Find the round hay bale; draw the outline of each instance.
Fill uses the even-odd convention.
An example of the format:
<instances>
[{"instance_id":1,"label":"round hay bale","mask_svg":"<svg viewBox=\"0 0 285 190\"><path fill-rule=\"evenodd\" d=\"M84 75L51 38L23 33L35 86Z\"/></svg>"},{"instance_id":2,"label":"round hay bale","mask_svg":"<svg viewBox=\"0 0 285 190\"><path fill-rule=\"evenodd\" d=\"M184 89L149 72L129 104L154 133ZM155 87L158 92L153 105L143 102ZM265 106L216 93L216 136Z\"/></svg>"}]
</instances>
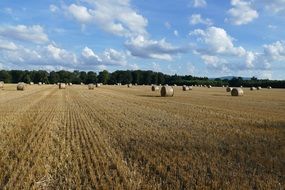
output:
<instances>
[{"instance_id":1,"label":"round hay bale","mask_svg":"<svg viewBox=\"0 0 285 190\"><path fill-rule=\"evenodd\" d=\"M244 93L242 89L240 88L233 88L231 92L231 95L234 96L243 96Z\"/></svg>"},{"instance_id":2,"label":"round hay bale","mask_svg":"<svg viewBox=\"0 0 285 190\"><path fill-rule=\"evenodd\" d=\"M100 83L96 83L96 87L100 87L102 85Z\"/></svg>"},{"instance_id":3,"label":"round hay bale","mask_svg":"<svg viewBox=\"0 0 285 190\"><path fill-rule=\"evenodd\" d=\"M128 89L129 88L132 87L132 84L127 84Z\"/></svg>"},{"instance_id":4,"label":"round hay bale","mask_svg":"<svg viewBox=\"0 0 285 190\"><path fill-rule=\"evenodd\" d=\"M164 97L172 97L174 94L174 89L170 86L164 86L162 87L160 93L161 91L161 96Z\"/></svg>"},{"instance_id":5,"label":"round hay bale","mask_svg":"<svg viewBox=\"0 0 285 190\"><path fill-rule=\"evenodd\" d=\"M210 85L206 86L209 88L212 88L212 86Z\"/></svg>"},{"instance_id":6,"label":"round hay bale","mask_svg":"<svg viewBox=\"0 0 285 190\"><path fill-rule=\"evenodd\" d=\"M38 82L38 85L42 85L42 82Z\"/></svg>"},{"instance_id":7,"label":"round hay bale","mask_svg":"<svg viewBox=\"0 0 285 190\"><path fill-rule=\"evenodd\" d=\"M95 86L94 88L94 84L90 83L89 85L88 83L88 89L90 90L94 90Z\"/></svg>"},{"instance_id":8,"label":"round hay bale","mask_svg":"<svg viewBox=\"0 0 285 190\"><path fill-rule=\"evenodd\" d=\"M270 86L268 86L267 89L272 89L272 87Z\"/></svg>"},{"instance_id":9,"label":"round hay bale","mask_svg":"<svg viewBox=\"0 0 285 190\"><path fill-rule=\"evenodd\" d=\"M154 84L151 88L152 91L155 91L159 90L159 86L156 86Z\"/></svg>"},{"instance_id":10,"label":"round hay bale","mask_svg":"<svg viewBox=\"0 0 285 190\"><path fill-rule=\"evenodd\" d=\"M72 83L68 83L69 86L72 86Z\"/></svg>"},{"instance_id":11,"label":"round hay bale","mask_svg":"<svg viewBox=\"0 0 285 190\"><path fill-rule=\"evenodd\" d=\"M81 81L80 85L84 85L83 81L82 83Z\"/></svg>"},{"instance_id":12,"label":"round hay bale","mask_svg":"<svg viewBox=\"0 0 285 190\"><path fill-rule=\"evenodd\" d=\"M30 85L34 85L34 82L30 82Z\"/></svg>"},{"instance_id":13,"label":"round hay bale","mask_svg":"<svg viewBox=\"0 0 285 190\"><path fill-rule=\"evenodd\" d=\"M189 87L185 85L183 85L182 90L184 91L188 91L189 89Z\"/></svg>"},{"instance_id":14,"label":"round hay bale","mask_svg":"<svg viewBox=\"0 0 285 190\"><path fill-rule=\"evenodd\" d=\"M0 81L0 89L3 88L4 88L4 82L2 81Z\"/></svg>"},{"instance_id":15,"label":"round hay bale","mask_svg":"<svg viewBox=\"0 0 285 190\"><path fill-rule=\"evenodd\" d=\"M193 86L189 86L189 90L193 90Z\"/></svg>"},{"instance_id":16,"label":"round hay bale","mask_svg":"<svg viewBox=\"0 0 285 190\"><path fill-rule=\"evenodd\" d=\"M262 89L259 85L257 88L257 90L261 90Z\"/></svg>"},{"instance_id":17,"label":"round hay bale","mask_svg":"<svg viewBox=\"0 0 285 190\"><path fill-rule=\"evenodd\" d=\"M59 89L65 89L66 88L66 84L64 83L59 83Z\"/></svg>"},{"instance_id":18,"label":"round hay bale","mask_svg":"<svg viewBox=\"0 0 285 190\"><path fill-rule=\"evenodd\" d=\"M25 83L21 82L19 84L18 82L17 89L19 91L24 91L25 89Z\"/></svg>"},{"instance_id":19,"label":"round hay bale","mask_svg":"<svg viewBox=\"0 0 285 190\"><path fill-rule=\"evenodd\" d=\"M226 92L231 92L233 88L231 87L227 87L226 90Z\"/></svg>"},{"instance_id":20,"label":"round hay bale","mask_svg":"<svg viewBox=\"0 0 285 190\"><path fill-rule=\"evenodd\" d=\"M251 92L252 91L257 89L254 87L250 87Z\"/></svg>"}]
</instances>

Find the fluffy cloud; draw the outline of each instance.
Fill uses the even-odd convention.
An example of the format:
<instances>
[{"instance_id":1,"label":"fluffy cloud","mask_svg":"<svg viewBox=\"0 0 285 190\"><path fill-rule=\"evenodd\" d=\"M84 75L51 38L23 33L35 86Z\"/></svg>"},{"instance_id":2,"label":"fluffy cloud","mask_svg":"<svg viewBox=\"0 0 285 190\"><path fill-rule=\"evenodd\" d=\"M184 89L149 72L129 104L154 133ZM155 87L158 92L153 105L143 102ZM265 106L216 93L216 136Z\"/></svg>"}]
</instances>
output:
<instances>
[{"instance_id":1,"label":"fluffy cloud","mask_svg":"<svg viewBox=\"0 0 285 190\"><path fill-rule=\"evenodd\" d=\"M211 25L213 24L211 20L207 18L204 19L200 14L193 14L189 19L190 24L193 25L200 24Z\"/></svg>"},{"instance_id":2,"label":"fluffy cloud","mask_svg":"<svg viewBox=\"0 0 285 190\"><path fill-rule=\"evenodd\" d=\"M209 27L205 30L197 29L190 33L190 35L193 35L198 36L200 41L206 46L204 50L200 50L205 52L203 53L223 54L228 55L241 56L245 55L246 52L243 47L235 47L233 43L233 38L229 35L227 33L224 29L216 27Z\"/></svg>"},{"instance_id":3,"label":"fluffy cloud","mask_svg":"<svg viewBox=\"0 0 285 190\"><path fill-rule=\"evenodd\" d=\"M207 2L204 0L193 0L192 3L193 7L197 7L195 8L202 7L206 7L207 6Z\"/></svg>"},{"instance_id":4,"label":"fluffy cloud","mask_svg":"<svg viewBox=\"0 0 285 190\"><path fill-rule=\"evenodd\" d=\"M125 45L134 57L135 56L143 58L149 58L156 59L165 60L169 61L172 60L172 55L178 54L179 53L183 53L187 52L188 48L175 47L170 44L163 39L159 41L146 39L144 36L138 36L134 38L132 38L125 43Z\"/></svg>"},{"instance_id":5,"label":"fluffy cloud","mask_svg":"<svg viewBox=\"0 0 285 190\"><path fill-rule=\"evenodd\" d=\"M104 30L110 33L121 36L125 36L129 37L135 35L143 35L147 34L146 29L148 22L144 17L136 12L131 6L129 0L118 1L116 0L99 0L95 1L91 0L86 0L90 8L85 7L80 5L72 4L68 6L67 10L76 20L82 24L90 23L94 23Z\"/></svg>"},{"instance_id":6,"label":"fluffy cloud","mask_svg":"<svg viewBox=\"0 0 285 190\"><path fill-rule=\"evenodd\" d=\"M68 51L64 49L62 49L53 44L50 44L46 47L48 60L51 60L56 63L68 65L69 64L76 64L78 63L77 56L75 54Z\"/></svg>"},{"instance_id":7,"label":"fluffy cloud","mask_svg":"<svg viewBox=\"0 0 285 190\"><path fill-rule=\"evenodd\" d=\"M31 42L39 44L42 43L48 42L48 37L43 28L39 25L26 26L24 25L19 25L15 26L9 25L7 26L1 26L0 31L0 36L6 37L7 38L14 39L18 40Z\"/></svg>"},{"instance_id":8,"label":"fluffy cloud","mask_svg":"<svg viewBox=\"0 0 285 190\"><path fill-rule=\"evenodd\" d=\"M56 12L60 10L59 9L56 5L52 4L49 6L49 10L52 12Z\"/></svg>"},{"instance_id":9,"label":"fluffy cloud","mask_svg":"<svg viewBox=\"0 0 285 190\"><path fill-rule=\"evenodd\" d=\"M233 45L234 39L229 35L227 33L224 29L216 27L209 27L205 30L197 29L190 33L190 36L194 36L197 37L198 46L193 50L196 54L200 55L201 59L208 65L212 68L216 68L225 71L232 69L249 69L253 68L256 60L256 56L253 52L247 51L242 47Z\"/></svg>"},{"instance_id":10,"label":"fluffy cloud","mask_svg":"<svg viewBox=\"0 0 285 190\"><path fill-rule=\"evenodd\" d=\"M120 52L113 49L108 49L101 53L97 55L91 48L85 47L82 51L80 56L75 53L59 47L56 44L52 43L45 46L37 46L32 49L19 45L17 45L12 42L5 42L0 44L0 56L2 60L6 65L10 65L10 67L21 68L29 67L30 68L51 68L58 69L62 68L67 69L78 69L89 68L87 69L102 68L108 66L126 66L130 68L134 68L138 66L134 64L132 65L127 65L127 56L125 52ZM3 40L0 42L4 42Z\"/></svg>"},{"instance_id":11,"label":"fluffy cloud","mask_svg":"<svg viewBox=\"0 0 285 190\"><path fill-rule=\"evenodd\" d=\"M8 42L10 41L2 40L0 37L0 51L1 49L6 50L16 50L18 47L12 42Z\"/></svg>"},{"instance_id":12,"label":"fluffy cloud","mask_svg":"<svg viewBox=\"0 0 285 190\"><path fill-rule=\"evenodd\" d=\"M93 17L91 14L92 14L92 10L88 10L86 7L73 4L72 4L67 8L69 12L78 22L83 23L87 23L93 21L94 18Z\"/></svg>"},{"instance_id":13,"label":"fluffy cloud","mask_svg":"<svg viewBox=\"0 0 285 190\"><path fill-rule=\"evenodd\" d=\"M239 25L248 24L259 16L257 11L251 8L251 2L249 2L242 0L231 0L231 5L234 6L230 9L229 9L227 13L229 14L230 18L226 19L227 20L231 23L235 25Z\"/></svg>"},{"instance_id":14,"label":"fluffy cloud","mask_svg":"<svg viewBox=\"0 0 285 190\"><path fill-rule=\"evenodd\" d=\"M120 52L113 49L109 49L105 50L102 54L99 55L97 54L91 49L87 47L85 47L82 51L81 56L82 54L83 61L85 64L96 65L120 65L118 66L127 65L126 56L124 52Z\"/></svg>"},{"instance_id":15,"label":"fluffy cloud","mask_svg":"<svg viewBox=\"0 0 285 190\"><path fill-rule=\"evenodd\" d=\"M265 58L266 56L269 61L285 61L285 42L283 41L278 41L276 42L268 45L264 45L264 52Z\"/></svg>"}]
</instances>

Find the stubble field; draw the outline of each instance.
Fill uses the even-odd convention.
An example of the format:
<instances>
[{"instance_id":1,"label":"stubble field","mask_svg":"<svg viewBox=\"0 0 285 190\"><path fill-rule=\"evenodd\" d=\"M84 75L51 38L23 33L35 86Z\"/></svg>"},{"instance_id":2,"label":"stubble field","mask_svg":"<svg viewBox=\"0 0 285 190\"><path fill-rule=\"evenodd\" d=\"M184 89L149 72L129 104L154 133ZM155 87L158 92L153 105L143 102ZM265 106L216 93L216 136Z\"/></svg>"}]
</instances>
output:
<instances>
[{"instance_id":1,"label":"stubble field","mask_svg":"<svg viewBox=\"0 0 285 190\"><path fill-rule=\"evenodd\" d=\"M76 85L70 86L63 90L59 90L57 86L51 85L40 86L36 85L28 86L25 91L16 91L16 85L8 84L0 93L0 189L285 189L285 89L263 89L259 91L252 91L244 88L245 95L241 97L231 97L224 88L204 88L194 87L192 91L183 92L180 87L175 87L175 96L166 98L159 97L159 92L152 92L149 86L134 86L130 88L123 86L103 86L94 90L88 90L87 86Z\"/></svg>"}]
</instances>

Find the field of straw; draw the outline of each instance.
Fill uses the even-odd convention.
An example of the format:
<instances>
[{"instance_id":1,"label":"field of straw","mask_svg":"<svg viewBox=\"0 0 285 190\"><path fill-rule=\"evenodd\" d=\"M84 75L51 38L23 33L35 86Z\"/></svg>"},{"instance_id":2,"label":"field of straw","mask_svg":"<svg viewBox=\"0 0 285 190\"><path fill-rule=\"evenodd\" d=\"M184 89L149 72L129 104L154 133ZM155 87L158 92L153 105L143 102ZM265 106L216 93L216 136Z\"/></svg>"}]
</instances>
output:
<instances>
[{"instance_id":1,"label":"field of straw","mask_svg":"<svg viewBox=\"0 0 285 190\"><path fill-rule=\"evenodd\" d=\"M89 91L87 85L75 85L60 89L55 85L28 85L24 91L16 91L16 85L5 84L4 89L0 91L0 189L284 189L285 185L285 89L263 89L259 91L251 91L245 87L243 96L234 97L227 93L225 88L205 88L193 87L193 91L182 91L182 87L174 87L174 97L160 97L159 91L151 91L151 86L102 86Z\"/></svg>"}]
</instances>

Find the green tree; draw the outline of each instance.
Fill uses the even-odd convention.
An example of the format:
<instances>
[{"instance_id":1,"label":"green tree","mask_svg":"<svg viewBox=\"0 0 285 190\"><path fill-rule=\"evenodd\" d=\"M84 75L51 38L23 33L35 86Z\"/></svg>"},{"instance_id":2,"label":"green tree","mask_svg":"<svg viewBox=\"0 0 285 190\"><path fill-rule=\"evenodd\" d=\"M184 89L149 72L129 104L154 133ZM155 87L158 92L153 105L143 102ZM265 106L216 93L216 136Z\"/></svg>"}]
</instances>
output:
<instances>
[{"instance_id":1,"label":"green tree","mask_svg":"<svg viewBox=\"0 0 285 190\"><path fill-rule=\"evenodd\" d=\"M1 70L0 73L0 81L4 81L6 83L10 83L12 79L12 78L9 72L5 70Z\"/></svg>"},{"instance_id":2,"label":"green tree","mask_svg":"<svg viewBox=\"0 0 285 190\"><path fill-rule=\"evenodd\" d=\"M87 84L90 83L96 83L97 81L97 74L95 72L91 71L90 70L87 74L86 82Z\"/></svg>"},{"instance_id":3,"label":"green tree","mask_svg":"<svg viewBox=\"0 0 285 190\"><path fill-rule=\"evenodd\" d=\"M102 70L104 71L99 72L98 78L98 82L100 83L107 84L109 80L110 76L108 71L106 70Z\"/></svg>"},{"instance_id":4,"label":"green tree","mask_svg":"<svg viewBox=\"0 0 285 190\"><path fill-rule=\"evenodd\" d=\"M50 71L49 77L49 81L51 84L55 84L59 82L60 81L60 77L58 73L54 71L52 71L51 73Z\"/></svg>"}]
</instances>

